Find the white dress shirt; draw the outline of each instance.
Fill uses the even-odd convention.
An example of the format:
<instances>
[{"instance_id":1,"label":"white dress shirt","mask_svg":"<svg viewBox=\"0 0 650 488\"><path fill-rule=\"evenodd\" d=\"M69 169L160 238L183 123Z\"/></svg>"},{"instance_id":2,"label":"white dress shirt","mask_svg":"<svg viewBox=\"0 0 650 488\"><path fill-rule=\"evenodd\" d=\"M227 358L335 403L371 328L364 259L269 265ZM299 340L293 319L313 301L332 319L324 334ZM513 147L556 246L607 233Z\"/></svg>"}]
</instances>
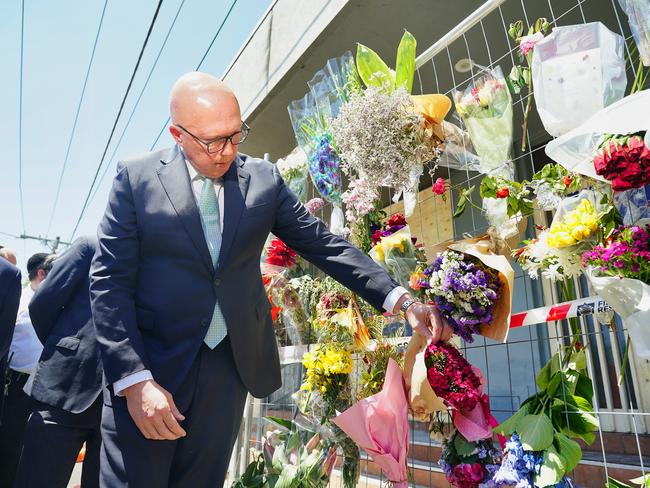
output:
<instances>
[{"instance_id":1,"label":"white dress shirt","mask_svg":"<svg viewBox=\"0 0 650 488\"><path fill-rule=\"evenodd\" d=\"M16 322L9 353L10 360L9 367L18 372L31 374L37 364L43 349L43 346L35 332L29 314L28 306L34 294L31 284L22 289Z\"/></svg>"},{"instance_id":2,"label":"white dress shirt","mask_svg":"<svg viewBox=\"0 0 650 488\"><path fill-rule=\"evenodd\" d=\"M150 370L143 370L125 377L117 381L113 385L114 393L119 396L122 396L125 389L140 382L153 379ZM197 206L198 205L203 185L203 178L196 170L192 164L185 157L185 161L188 171L191 185ZM404 288L400 286L392 290L387 296L382 307L387 311L392 311L396 303L403 294L407 292ZM214 185L218 200L221 224L221 228L223 232L224 207L223 183L222 179L215 179Z\"/></svg>"}]
</instances>

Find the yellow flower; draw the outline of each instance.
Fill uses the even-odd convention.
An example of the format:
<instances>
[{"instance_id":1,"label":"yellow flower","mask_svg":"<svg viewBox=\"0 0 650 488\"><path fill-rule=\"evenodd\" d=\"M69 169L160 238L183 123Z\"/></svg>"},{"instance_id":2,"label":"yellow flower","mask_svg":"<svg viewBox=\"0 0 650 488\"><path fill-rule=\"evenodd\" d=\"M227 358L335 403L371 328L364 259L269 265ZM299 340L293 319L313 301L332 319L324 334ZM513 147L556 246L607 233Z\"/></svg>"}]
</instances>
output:
<instances>
[{"instance_id":1,"label":"yellow flower","mask_svg":"<svg viewBox=\"0 0 650 488\"><path fill-rule=\"evenodd\" d=\"M565 215L561 221L554 224L550 227L547 241L549 246L559 248L572 246L589 237L598 229L598 215L592 203L586 199L582 199L575 209Z\"/></svg>"}]
</instances>

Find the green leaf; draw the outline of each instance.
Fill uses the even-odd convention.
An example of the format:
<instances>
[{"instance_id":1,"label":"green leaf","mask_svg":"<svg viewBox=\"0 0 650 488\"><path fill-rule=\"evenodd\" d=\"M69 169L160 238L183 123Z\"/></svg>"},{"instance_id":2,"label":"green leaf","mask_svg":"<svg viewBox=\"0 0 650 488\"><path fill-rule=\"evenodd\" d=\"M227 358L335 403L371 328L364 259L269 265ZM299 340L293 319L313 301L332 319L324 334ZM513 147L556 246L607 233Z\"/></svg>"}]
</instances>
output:
<instances>
[{"instance_id":1,"label":"green leaf","mask_svg":"<svg viewBox=\"0 0 650 488\"><path fill-rule=\"evenodd\" d=\"M464 457L470 456L475 450L475 445L466 440L460 433L457 433L454 439L454 447L456 452L459 456Z\"/></svg>"},{"instance_id":2,"label":"green leaf","mask_svg":"<svg viewBox=\"0 0 650 488\"><path fill-rule=\"evenodd\" d=\"M290 464L287 464L282 471L275 485L275 488L291 488L294 484L298 467Z\"/></svg>"},{"instance_id":3,"label":"green leaf","mask_svg":"<svg viewBox=\"0 0 650 488\"><path fill-rule=\"evenodd\" d=\"M544 452L542 465L541 465L539 474L535 478L535 487L544 488L548 486L552 486L558 483L562 478L566 472L560 456L553 446L551 446Z\"/></svg>"},{"instance_id":4,"label":"green leaf","mask_svg":"<svg viewBox=\"0 0 650 488\"><path fill-rule=\"evenodd\" d=\"M584 349L574 352L572 356L568 366L573 369L580 371L586 370L586 355Z\"/></svg>"},{"instance_id":5,"label":"green leaf","mask_svg":"<svg viewBox=\"0 0 650 488\"><path fill-rule=\"evenodd\" d=\"M529 409L528 405L522 405L518 411L514 413L511 417L496 427L494 428L494 432L503 435L510 435L514 432L518 431L518 426L520 422L525 416L529 414Z\"/></svg>"},{"instance_id":6,"label":"green leaf","mask_svg":"<svg viewBox=\"0 0 650 488\"><path fill-rule=\"evenodd\" d=\"M594 431L598 430L599 425L597 416L592 412L590 404L584 398L572 396L567 398L566 404L555 405L550 409L554 424L571 437L582 437L586 442L591 443L595 438ZM576 405L577 402L580 406Z\"/></svg>"},{"instance_id":7,"label":"green leaf","mask_svg":"<svg viewBox=\"0 0 650 488\"><path fill-rule=\"evenodd\" d=\"M583 398L589 401L592 401L594 392L592 380L587 375L583 373L579 373L578 378L575 389L575 395Z\"/></svg>"},{"instance_id":8,"label":"green leaf","mask_svg":"<svg viewBox=\"0 0 650 488\"><path fill-rule=\"evenodd\" d=\"M560 400L564 401L568 398L574 395L577 381L578 379L578 372L571 370L567 371L563 371L556 374L559 379L558 387L552 395L549 391L549 395L550 395Z\"/></svg>"},{"instance_id":9,"label":"green leaf","mask_svg":"<svg viewBox=\"0 0 650 488\"><path fill-rule=\"evenodd\" d=\"M508 31L508 35L509 35L511 39L516 41L518 38L522 36L524 27L523 26L523 22L522 20L518 20L517 22L511 23Z\"/></svg>"},{"instance_id":10,"label":"green leaf","mask_svg":"<svg viewBox=\"0 0 650 488\"><path fill-rule=\"evenodd\" d=\"M609 477L608 476L608 481L606 487L607 488L633 488L629 485L624 483L614 479L615 478Z\"/></svg>"},{"instance_id":11,"label":"green leaf","mask_svg":"<svg viewBox=\"0 0 650 488\"><path fill-rule=\"evenodd\" d=\"M278 417L268 416L264 418L286 430L290 431L294 431L295 430L293 422L287 419L280 418Z\"/></svg>"},{"instance_id":12,"label":"green leaf","mask_svg":"<svg viewBox=\"0 0 650 488\"><path fill-rule=\"evenodd\" d=\"M456 210L453 215L453 218L456 218L460 216L464 212L467 199L464 194L461 194L458 201L457 205Z\"/></svg>"},{"instance_id":13,"label":"green leaf","mask_svg":"<svg viewBox=\"0 0 650 488\"><path fill-rule=\"evenodd\" d=\"M397 54L395 74L395 81L396 87L404 87L408 93L411 93L415 69L416 47L416 40L412 34L407 31L405 31L398 47Z\"/></svg>"},{"instance_id":14,"label":"green leaf","mask_svg":"<svg viewBox=\"0 0 650 488\"><path fill-rule=\"evenodd\" d=\"M537 415L527 415L518 423L518 430L523 448L530 451L540 451L545 449L551 445L553 441L554 429L551 421L546 414L539 414Z\"/></svg>"},{"instance_id":15,"label":"green leaf","mask_svg":"<svg viewBox=\"0 0 650 488\"><path fill-rule=\"evenodd\" d=\"M565 471L568 472L572 471L578 464L582 457L582 451L579 444L571 439L567 436L561 433L555 433L555 444L558 453L562 459Z\"/></svg>"},{"instance_id":16,"label":"green leaf","mask_svg":"<svg viewBox=\"0 0 650 488\"><path fill-rule=\"evenodd\" d=\"M649 488L650 486L650 474L646 474L646 475L636 478L629 480L633 483L643 487L644 488Z\"/></svg>"},{"instance_id":17,"label":"green leaf","mask_svg":"<svg viewBox=\"0 0 650 488\"><path fill-rule=\"evenodd\" d=\"M549 361L539 372L536 378L536 383L538 387L542 390L548 386L551 379L551 365Z\"/></svg>"},{"instance_id":18,"label":"green leaf","mask_svg":"<svg viewBox=\"0 0 650 488\"><path fill-rule=\"evenodd\" d=\"M559 353L555 353L549 360L548 364L552 365L551 366L551 376L554 376L553 375L561 370L561 361Z\"/></svg>"},{"instance_id":19,"label":"green leaf","mask_svg":"<svg viewBox=\"0 0 650 488\"><path fill-rule=\"evenodd\" d=\"M373 86L386 89L388 92L392 92L394 87L395 81L394 75L381 58L371 49L358 43L356 60L358 73L367 87Z\"/></svg>"},{"instance_id":20,"label":"green leaf","mask_svg":"<svg viewBox=\"0 0 650 488\"><path fill-rule=\"evenodd\" d=\"M546 391L549 396L552 397L554 396L558 388L562 381L562 373L556 373L551 379L546 387ZM539 386L541 387L539 388L545 388L543 387Z\"/></svg>"}]
</instances>

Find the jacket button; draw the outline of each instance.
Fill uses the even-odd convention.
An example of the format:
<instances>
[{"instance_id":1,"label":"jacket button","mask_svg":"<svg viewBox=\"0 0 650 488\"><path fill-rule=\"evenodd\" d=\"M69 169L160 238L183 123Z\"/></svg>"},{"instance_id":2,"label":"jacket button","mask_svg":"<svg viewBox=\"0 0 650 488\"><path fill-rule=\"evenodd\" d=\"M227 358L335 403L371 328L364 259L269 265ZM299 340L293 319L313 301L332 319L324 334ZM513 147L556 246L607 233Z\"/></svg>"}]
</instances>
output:
<instances>
[{"instance_id":1,"label":"jacket button","mask_svg":"<svg viewBox=\"0 0 650 488\"><path fill-rule=\"evenodd\" d=\"M202 322L201 321L203 327L205 327L209 326L210 321L207 319L203 319Z\"/></svg>"},{"instance_id":2,"label":"jacket button","mask_svg":"<svg viewBox=\"0 0 650 488\"><path fill-rule=\"evenodd\" d=\"M221 282L221 279L217 278L214 281L215 286L220 286Z\"/></svg>"}]
</instances>

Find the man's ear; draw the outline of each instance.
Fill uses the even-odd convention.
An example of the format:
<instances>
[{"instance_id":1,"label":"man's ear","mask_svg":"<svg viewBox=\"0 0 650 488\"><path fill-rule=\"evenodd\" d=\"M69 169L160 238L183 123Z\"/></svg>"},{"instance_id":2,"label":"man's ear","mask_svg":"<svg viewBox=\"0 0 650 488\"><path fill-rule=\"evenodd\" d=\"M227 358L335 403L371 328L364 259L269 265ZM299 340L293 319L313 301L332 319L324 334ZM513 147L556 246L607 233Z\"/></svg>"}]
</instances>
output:
<instances>
[{"instance_id":1,"label":"man's ear","mask_svg":"<svg viewBox=\"0 0 650 488\"><path fill-rule=\"evenodd\" d=\"M172 136L177 144L181 144L181 131L173 124L169 126L169 131Z\"/></svg>"}]
</instances>

